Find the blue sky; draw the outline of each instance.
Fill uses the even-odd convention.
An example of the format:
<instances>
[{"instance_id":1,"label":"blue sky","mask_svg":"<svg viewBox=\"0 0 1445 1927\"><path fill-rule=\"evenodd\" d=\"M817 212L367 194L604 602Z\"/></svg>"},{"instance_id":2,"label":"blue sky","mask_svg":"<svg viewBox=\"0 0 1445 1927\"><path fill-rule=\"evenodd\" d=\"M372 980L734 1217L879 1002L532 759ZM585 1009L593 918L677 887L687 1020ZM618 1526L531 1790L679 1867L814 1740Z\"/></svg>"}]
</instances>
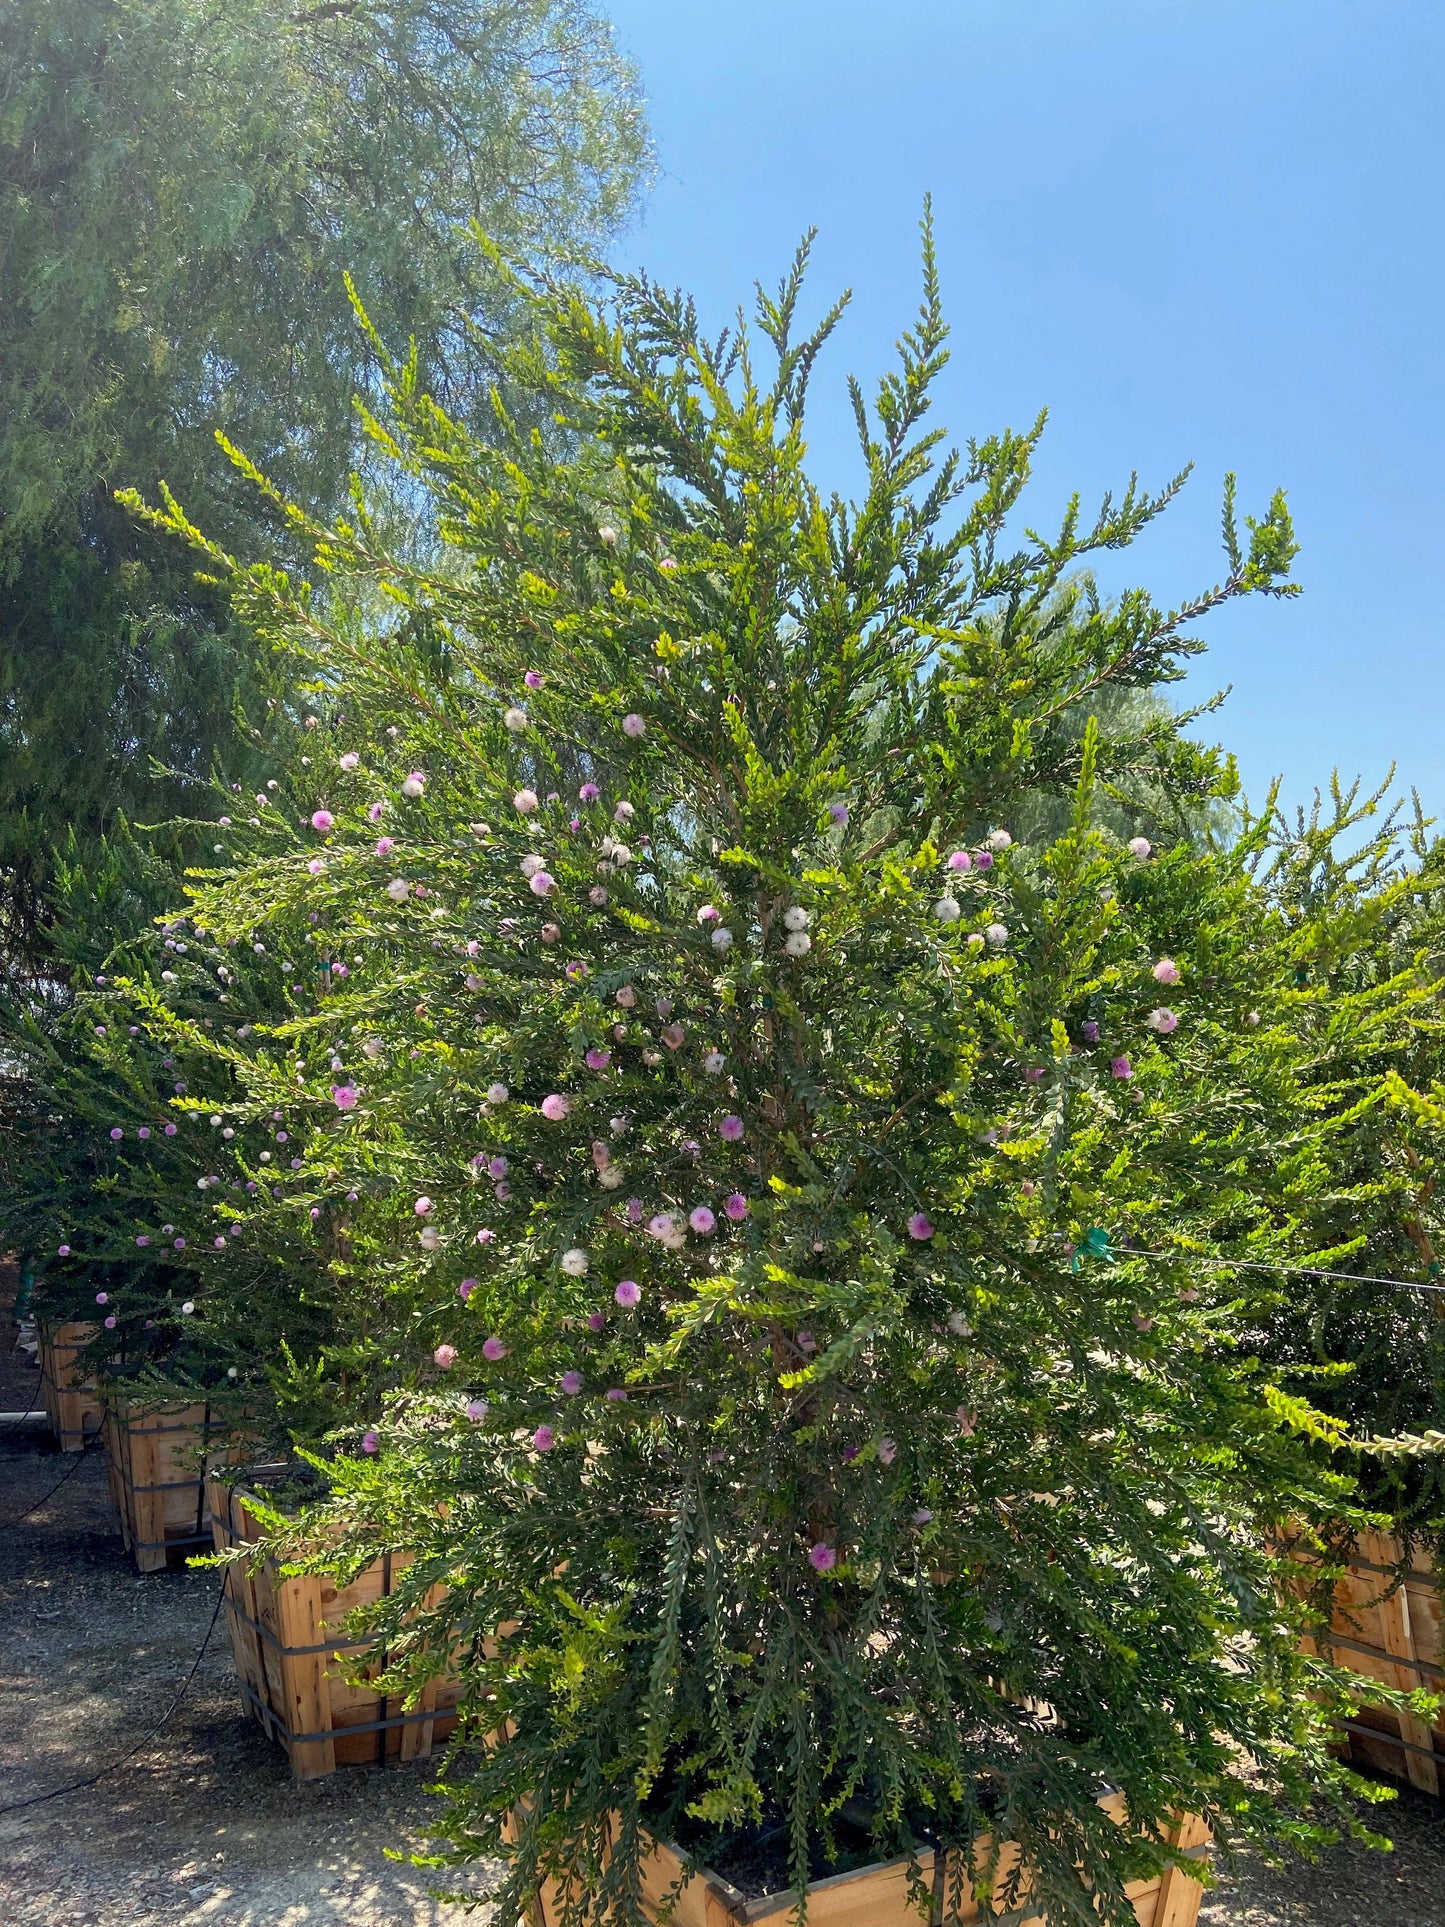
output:
<instances>
[{"instance_id":1,"label":"blue sky","mask_svg":"<svg viewBox=\"0 0 1445 1927\"><path fill-rule=\"evenodd\" d=\"M1184 497L1103 581L1137 580L1171 603L1218 579L1220 478L1235 468L1244 507L1261 507L1276 484L1287 488L1303 549L1296 569L1307 593L1290 605L1255 599L1213 619L1210 652L1185 686L1190 697L1233 685L1214 732L1235 750L1252 797L1278 772L1293 802L1339 769L1418 786L1428 808L1445 814L1445 620L1438 591L1442 515L1445 10L1422 0L699 0L608 0L620 41L641 63L662 173L622 257L693 291L712 320L725 320L758 278L774 284L804 228L819 226L812 287L818 309L844 285L855 301L813 389L812 462L827 486L852 481L844 373L876 374L918 301L916 224L925 191L933 193L945 292L956 332L937 414L961 438L1051 414L1026 519L1048 526L1076 488L1088 506L1135 469L1155 486L1192 459L1196 473Z\"/></svg>"}]
</instances>

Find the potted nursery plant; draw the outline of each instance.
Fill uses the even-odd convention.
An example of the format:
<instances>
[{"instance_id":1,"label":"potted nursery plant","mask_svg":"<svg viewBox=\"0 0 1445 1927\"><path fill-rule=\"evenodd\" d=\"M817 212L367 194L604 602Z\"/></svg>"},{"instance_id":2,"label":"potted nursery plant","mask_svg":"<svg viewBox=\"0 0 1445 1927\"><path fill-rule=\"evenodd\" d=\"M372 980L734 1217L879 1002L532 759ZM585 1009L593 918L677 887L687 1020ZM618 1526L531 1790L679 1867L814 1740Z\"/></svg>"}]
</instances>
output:
<instances>
[{"instance_id":1,"label":"potted nursery plant","mask_svg":"<svg viewBox=\"0 0 1445 1927\"><path fill-rule=\"evenodd\" d=\"M757 317L774 359L765 379L754 338L705 339L689 304L628 280L600 307L572 289L517 285L535 320L487 437L462 431L394 367L377 443L424 527L394 550L370 517L310 533L321 586L231 565L170 503L153 519L195 540L304 683L312 761L235 823L187 911L207 940L308 956L323 990L288 1019L205 1034L154 975L129 984L151 1036L210 1053L214 1076L186 1099L235 1125L228 1181L256 1179L246 1131L279 1109L302 1162L287 1182L237 1193L248 1235L314 1238L337 1274L389 1305L396 1387L334 1464L324 1527L359 1567L393 1545L415 1555L373 1624L413 1632L412 1692L450 1653L464 1679L463 1727L447 1773L449 1859L503 1856L502 1915L542 1909L548 1927L692 1917L700 1901L834 1919L831 1880L875 1866L898 1906L965 1921L979 1905L1061 1923L1126 1922L1152 1881L1178 1886L1186 1815L1266 1844L1353 1820L1329 1746L1335 1675L1301 1654L1276 1529L1349 1511L1349 1482L1308 1450L1309 1410L1237 1343L1254 1286L1231 1258L1290 1263L1311 1250L1302 1204L1324 1161L1285 1007L1296 959L1241 850L1189 832L1233 783L1227 761L1152 723L1144 739L1099 727L1109 692L1167 681L1199 646L1194 621L1229 598L1286 593L1294 543L1282 498L1240 539L1226 494L1224 581L1171 611L1135 590L1105 604L1084 572L1091 554L1131 543L1168 501L1135 490L1047 536L1009 529L1041 425L948 452L924 419L947 352L930 241L921 314L859 424L862 501L822 494L804 469L805 390L829 326L796 336L802 262ZM1048 796L1063 827L1026 845L1008 826ZM1117 834L1137 778L1163 834Z\"/></svg>"}]
</instances>

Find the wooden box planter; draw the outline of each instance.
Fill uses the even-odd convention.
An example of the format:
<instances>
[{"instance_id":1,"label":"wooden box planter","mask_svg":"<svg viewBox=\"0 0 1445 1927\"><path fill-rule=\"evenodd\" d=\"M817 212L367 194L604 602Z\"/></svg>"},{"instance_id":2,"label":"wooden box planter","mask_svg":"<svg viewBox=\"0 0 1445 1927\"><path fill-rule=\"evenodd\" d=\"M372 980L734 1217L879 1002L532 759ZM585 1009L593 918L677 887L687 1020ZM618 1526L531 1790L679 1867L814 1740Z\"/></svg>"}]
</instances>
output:
<instances>
[{"instance_id":1,"label":"wooden box planter","mask_svg":"<svg viewBox=\"0 0 1445 1927\"><path fill-rule=\"evenodd\" d=\"M1405 1691L1420 1688L1445 1695L1445 1658L1442 1654L1442 1602L1439 1579L1429 1552L1416 1548L1404 1583L1397 1583L1403 1548L1393 1535L1363 1531L1358 1537L1347 1572L1335 1590L1328 1643L1337 1665ZM1445 1708L1436 1716L1433 1729L1418 1719L1373 1707L1360 1707L1344 1727L1349 1753L1354 1762L1397 1778L1438 1797L1445 1785Z\"/></svg>"},{"instance_id":2,"label":"wooden box planter","mask_svg":"<svg viewBox=\"0 0 1445 1927\"><path fill-rule=\"evenodd\" d=\"M61 1452L79 1452L101 1429L104 1416L101 1398L91 1378L83 1375L78 1360L98 1330L94 1324L73 1322L56 1324L41 1320L38 1330L42 1404Z\"/></svg>"},{"instance_id":3,"label":"wooden box planter","mask_svg":"<svg viewBox=\"0 0 1445 1927\"><path fill-rule=\"evenodd\" d=\"M172 1553L210 1549L212 1542L206 1496L206 1471L239 1457L246 1445L205 1401L144 1399L110 1391L105 1400L104 1437L109 1485L125 1544L142 1573L163 1569Z\"/></svg>"},{"instance_id":4,"label":"wooden box planter","mask_svg":"<svg viewBox=\"0 0 1445 1927\"><path fill-rule=\"evenodd\" d=\"M908 1861L900 1858L816 1881L808 1886L808 1927L925 1927L926 1918L909 1899ZM1171 1837L1177 1858L1161 1877L1127 1889L1140 1927L1196 1927L1204 1887L1191 1869L1208 1855L1210 1835L1203 1821L1189 1815L1176 1826ZM682 1890L669 1917L670 1927L787 1927L797 1900L792 1890L748 1898L715 1872L704 1869ZM644 1892L650 1910L659 1909L681 1875L683 1861L675 1849L659 1842L644 1869ZM1047 1927L1047 1920L1026 1905L998 1913L976 1898L965 1899L959 1920L989 1927ZM930 1850L917 1858L923 1879L934 1888L933 1921L941 1920L946 1888L945 1869ZM533 1905L530 1927L556 1927L561 1916L559 1891L551 1883ZM1017 1863L1017 1849L1004 1848L995 1879L996 1887ZM1115 1819L1123 1817L1122 1797L1115 1794L1102 1803ZM980 1865L991 1846L986 1838L977 1844Z\"/></svg>"},{"instance_id":5,"label":"wooden box planter","mask_svg":"<svg viewBox=\"0 0 1445 1927\"><path fill-rule=\"evenodd\" d=\"M345 1587L328 1575L283 1575L271 1559L237 1560L225 1566L225 1599L239 1684L247 1707L285 1750L298 1781L327 1776L339 1767L421 1759L455 1729L461 1686L450 1678L429 1680L417 1707L407 1710L399 1700L347 1681L371 1643L350 1638L345 1622L350 1611L388 1595L411 1557L398 1552L376 1561ZM207 1482L211 1530L216 1551L256 1542L262 1530L244 1508L245 1488L212 1476ZM440 1588L426 1600L429 1608L440 1601Z\"/></svg>"}]
</instances>

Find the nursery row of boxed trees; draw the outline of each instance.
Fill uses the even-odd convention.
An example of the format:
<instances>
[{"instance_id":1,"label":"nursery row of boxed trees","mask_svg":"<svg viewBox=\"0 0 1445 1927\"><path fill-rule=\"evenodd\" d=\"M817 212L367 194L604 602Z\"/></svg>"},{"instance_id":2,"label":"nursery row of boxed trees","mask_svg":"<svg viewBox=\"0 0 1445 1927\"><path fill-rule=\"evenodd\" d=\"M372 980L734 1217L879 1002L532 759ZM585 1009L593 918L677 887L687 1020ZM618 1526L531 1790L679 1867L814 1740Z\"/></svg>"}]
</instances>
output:
<instances>
[{"instance_id":1,"label":"nursery row of boxed trees","mask_svg":"<svg viewBox=\"0 0 1445 1927\"><path fill-rule=\"evenodd\" d=\"M1173 605L1095 589L1091 560L1140 538L1174 492L1126 494L1040 535L1021 506L1041 425L948 449L927 414L948 350L927 228L922 307L858 421L859 500L824 494L805 467L805 393L832 323L799 332L803 258L746 332L709 339L688 303L635 278L589 289L492 265L519 320L485 418L463 424L382 343L366 480L344 515L318 517L231 453L288 540L286 558L241 561L168 495L129 512L176 541L270 655L245 778L221 765L206 807L57 874L50 978L6 1004L3 1237L41 1265L45 1317L94 1329L85 1357L109 1400L201 1402L267 1470L246 1502L218 1483L212 1510L333 1590L386 1568L351 1627L402 1732L448 1718L442 1865L504 1861L499 1917L585 1923L771 1918L805 1901L812 1920L1192 1921L1204 1838L1278 1845L1360 1829L1339 1735L1358 1693L1309 1637L1358 1533L1393 1533L1417 1561L1439 1528L1440 1297L1432 1181L1441 1128L1438 849L1352 790L1297 822L1244 804L1227 754L1199 746L1163 698L1220 603L1289 593L1294 540L1283 498L1241 525L1226 488L1222 580ZM1422 1659L1381 1640L1380 1715L1435 1770ZM254 1693L266 1642L236 1566L230 1598Z\"/></svg>"}]
</instances>

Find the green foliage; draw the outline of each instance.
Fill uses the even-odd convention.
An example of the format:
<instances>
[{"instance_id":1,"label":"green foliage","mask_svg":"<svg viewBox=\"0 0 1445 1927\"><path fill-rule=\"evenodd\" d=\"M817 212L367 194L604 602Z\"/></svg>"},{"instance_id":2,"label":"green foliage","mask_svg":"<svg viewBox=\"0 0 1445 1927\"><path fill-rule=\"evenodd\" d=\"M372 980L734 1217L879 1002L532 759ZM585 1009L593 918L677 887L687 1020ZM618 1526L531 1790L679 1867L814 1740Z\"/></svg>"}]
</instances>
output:
<instances>
[{"instance_id":1,"label":"green foliage","mask_svg":"<svg viewBox=\"0 0 1445 1927\"><path fill-rule=\"evenodd\" d=\"M414 338L428 384L465 415L495 369L488 336L508 325L509 300L471 226L526 251L573 250L606 236L630 210L646 154L635 77L584 0L411 0L294 6L285 0L17 0L0 14L0 816L1 939L23 952L39 947L51 849L71 826L89 840L116 822L186 813L218 758L244 773L232 711L259 722L258 671L246 634L231 623L224 596L195 588L189 556L116 514L110 491L168 480L228 544L254 556L277 539L213 440L225 428L319 513L335 512L360 449L352 397L372 383L369 348L350 317L347 272L392 339Z\"/></svg>"},{"instance_id":2,"label":"green foliage","mask_svg":"<svg viewBox=\"0 0 1445 1927\"><path fill-rule=\"evenodd\" d=\"M1445 1419L1445 1300L1438 1258L1442 1228L1435 1175L1445 1144L1445 1075L1439 984L1445 965L1444 849L1428 838L1417 807L1412 821L1384 807L1386 789L1368 793L1336 782L1328 795L1290 821L1276 815L1260 878L1294 951L1289 1019L1311 1060L1307 1101L1329 1134L1325 1166L1311 1210L1323 1262L1330 1271L1398 1282L1397 1287L1316 1277L1282 1282L1272 1301L1261 1301L1258 1341L1309 1397L1373 1446L1364 1464L1365 1491L1407 1537L1445 1532L1445 1462L1429 1442Z\"/></svg>"},{"instance_id":3,"label":"green foliage","mask_svg":"<svg viewBox=\"0 0 1445 1927\"><path fill-rule=\"evenodd\" d=\"M1149 689L1199 649L1195 619L1235 595L1288 589L1289 522L1278 499L1222 583L1170 610L1137 589L1106 608L1075 585L1094 550L1130 544L1169 500L1130 488L1085 525L1071 503L1055 536L1010 533L1040 428L949 450L925 421L947 339L927 235L923 306L870 405L853 389L869 485L860 504L821 498L803 468L804 391L829 327L795 337L801 266L757 312L776 370L761 376L749 336L704 339L688 302L628 279L600 306L572 287L513 285L531 320L504 374L555 418L560 444L501 401L484 433L456 422L427 394L415 359L393 368L373 437L427 517L426 539L398 551L358 497L345 524L293 515L326 593L276 565L240 566L171 499L150 521L189 539L312 693L313 756L235 812L191 890L191 926L223 955L310 955L315 985L284 1008L247 965L207 1031L182 972L135 968L120 987L157 1045L211 1060L179 1105L231 1121L230 1183L258 1182L258 1135L280 1109L301 1161L293 1180L240 1195L245 1238L300 1241L355 1282L359 1344L390 1341L395 1390L330 1467L335 1497L299 1530L356 1563L391 1545L418 1555L378 1618L404 1683L460 1652L472 1724L448 1774L452 1856L504 1855L508 1918L547 1875L564 1883L563 1924L640 1923L643 1828L682 1835L703 1859L721 1829L780 1825L794 1883L831 1857L839 1815L864 1808L879 1852L1017 1839L1052 1922L1131 1921L1125 1883L1159 1868L1169 1815L1200 1810L1228 1837L1305 1842L1350 1819L1330 1745L1333 1674L1298 1650L1301 1615L1274 1549L1288 1531L1363 1517L1318 1440L1333 1428L1249 1348L1261 1297L1245 1262L1321 1261L1312 1205L1326 1174L1334 1111L1314 1104L1297 926L1260 888L1266 825L1221 848L1182 834L1135 852L1099 823L1101 790L1129 780L1128 750L1096 723L1102 691ZM1202 756L1161 728L1149 777L1161 809L1198 806ZM1036 798L1068 799L1057 833L1026 845L998 826ZM1391 985L1348 1021L1393 1022ZM1125 1793L1127 1828L1100 1813L1102 1784Z\"/></svg>"},{"instance_id":4,"label":"green foliage","mask_svg":"<svg viewBox=\"0 0 1445 1927\"><path fill-rule=\"evenodd\" d=\"M308 1250L240 1242L233 1197L218 1206L217 1150L225 1148L222 1121L184 1106L191 1078L209 1069L209 1054L155 1045L116 998L110 973L147 971L171 984L203 1033L225 1015L227 963L220 953L159 915L177 883L174 852L134 838L123 823L105 847L103 863L62 861L55 880L52 933L57 972L46 986L12 981L0 998L0 1239L39 1272L35 1308L51 1319L95 1326L88 1361L111 1382L145 1383L244 1407L250 1431L314 1437L333 1416L335 1396L316 1396L316 1356L332 1326L332 1290ZM167 966L187 961L186 984Z\"/></svg>"}]
</instances>

